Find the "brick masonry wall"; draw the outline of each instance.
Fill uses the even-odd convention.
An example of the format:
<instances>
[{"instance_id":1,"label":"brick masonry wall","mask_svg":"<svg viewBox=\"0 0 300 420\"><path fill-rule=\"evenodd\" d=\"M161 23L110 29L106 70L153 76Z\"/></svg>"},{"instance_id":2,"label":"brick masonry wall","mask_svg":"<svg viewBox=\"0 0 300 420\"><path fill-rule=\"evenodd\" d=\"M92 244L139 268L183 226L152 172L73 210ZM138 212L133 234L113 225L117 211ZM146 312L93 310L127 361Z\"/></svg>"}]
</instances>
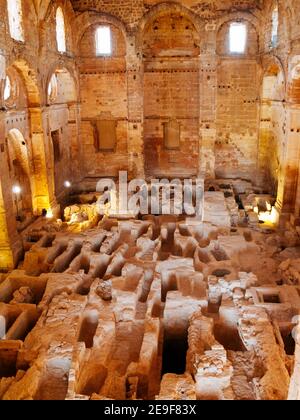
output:
<instances>
[{"instance_id":1,"label":"brick masonry wall","mask_svg":"<svg viewBox=\"0 0 300 420\"><path fill-rule=\"evenodd\" d=\"M84 177L117 176L119 170L128 170L128 101L127 84L126 63L125 59L126 49L125 40L121 31L116 26L111 26L112 34L112 57L96 57L95 33L96 28L102 23L100 19L98 24L90 26L82 38L80 45L80 86L81 108L82 152L82 165ZM93 123L100 119L112 119L116 121L116 132L117 142L115 151L102 153L96 149Z\"/></svg>"},{"instance_id":2,"label":"brick masonry wall","mask_svg":"<svg viewBox=\"0 0 300 420\"><path fill-rule=\"evenodd\" d=\"M146 71L144 79L145 102L144 106L145 118L144 127L145 157L146 173L150 175L165 176L188 176L197 175L199 155L199 74L197 70L162 70ZM164 141L164 135L163 124L169 121L170 118L175 118L180 123L181 135L181 140L180 149L176 151L165 150Z\"/></svg>"},{"instance_id":3,"label":"brick masonry wall","mask_svg":"<svg viewBox=\"0 0 300 420\"><path fill-rule=\"evenodd\" d=\"M49 141L49 132L59 125L64 131L65 157L61 179L70 175L75 182L86 177L116 175L119 169L129 169L131 174L142 176L145 167L148 174L177 175L196 174L200 169L206 171L207 176L242 177L268 185L279 185L279 203L288 202L288 210L293 210L295 196L296 208L300 209L300 186L295 185L298 175L298 148L300 131L298 111L300 86L297 71L300 61L300 5L298 0L279 0L279 40L277 46L270 46L272 23L271 13L276 0L243 0L221 1L184 0L176 2L161 2L157 0L62 0L22 1L23 8L25 43L13 41L9 33L6 0L0 0L0 85L3 93L3 80L6 71L16 70L24 85L25 94L19 94L19 102L13 110L5 107L1 97L0 128L1 192L1 215L13 214L10 179L4 164L7 160L6 133L10 127L22 130L28 142L37 191L35 199L36 207L55 206L56 193L52 152ZM273 60L283 73L283 95L271 107L271 117L264 121L260 100L263 75L268 72L268 60ZM99 153L95 151L91 120L98 117L113 118L117 121L117 145L115 153ZM61 95L61 100L50 108L47 102L47 89L49 79L54 70L64 68L74 80L76 91L76 103L66 103L67 92ZM248 21L249 29L248 48L244 57L233 57L228 54L228 20ZM113 57L109 59L95 58L94 29L104 19L112 24L115 44ZM171 118L177 118L181 127L181 140L180 151L166 151L163 146L163 124ZM67 41L67 51L64 55L57 52L55 33L55 12L59 5L64 11ZM0 244L0 249L18 241L13 222L9 227L8 243Z\"/></svg>"},{"instance_id":4,"label":"brick masonry wall","mask_svg":"<svg viewBox=\"0 0 300 420\"><path fill-rule=\"evenodd\" d=\"M256 61L223 59L218 68L217 116L217 137L215 153L216 161L215 168L217 177L239 177L256 180L256 171L258 147L258 93L257 66Z\"/></svg>"}]
</instances>

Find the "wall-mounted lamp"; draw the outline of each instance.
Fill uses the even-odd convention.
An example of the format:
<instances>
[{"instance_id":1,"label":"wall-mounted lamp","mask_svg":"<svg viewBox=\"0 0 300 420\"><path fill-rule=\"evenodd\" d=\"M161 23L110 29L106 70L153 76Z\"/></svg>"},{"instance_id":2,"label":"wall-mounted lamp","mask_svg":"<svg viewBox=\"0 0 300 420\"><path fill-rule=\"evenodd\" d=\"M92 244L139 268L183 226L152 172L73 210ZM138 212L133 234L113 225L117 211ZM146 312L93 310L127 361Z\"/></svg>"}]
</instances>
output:
<instances>
[{"instance_id":1,"label":"wall-mounted lamp","mask_svg":"<svg viewBox=\"0 0 300 420\"><path fill-rule=\"evenodd\" d=\"M12 188L12 192L17 195L19 195L21 192L21 187L18 185L14 185Z\"/></svg>"},{"instance_id":2,"label":"wall-mounted lamp","mask_svg":"<svg viewBox=\"0 0 300 420\"><path fill-rule=\"evenodd\" d=\"M21 195L21 191L22 191L20 186L18 185L13 185L12 190L12 191L15 196L15 202L17 213L17 220L19 220L19 208L18 203L20 193Z\"/></svg>"},{"instance_id":3,"label":"wall-mounted lamp","mask_svg":"<svg viewBox=\"0 0 300 420\"><path fill-rule=\"evenodd\" d=\"M65 180L64 185L66 188L71 188L72 185L70 181L66 181Z\"/></svg>"},{"instance_id":4,"label":"wall-mounted lamp","mask_svg":"<svg viewBox=\"0 0 300 420\"><path fill-rule=\"evenodd\" d=\"M54 217L52 209L48 209L46 214L46 218L48 219L52 219Z\"/></svg>"}]
</instances>

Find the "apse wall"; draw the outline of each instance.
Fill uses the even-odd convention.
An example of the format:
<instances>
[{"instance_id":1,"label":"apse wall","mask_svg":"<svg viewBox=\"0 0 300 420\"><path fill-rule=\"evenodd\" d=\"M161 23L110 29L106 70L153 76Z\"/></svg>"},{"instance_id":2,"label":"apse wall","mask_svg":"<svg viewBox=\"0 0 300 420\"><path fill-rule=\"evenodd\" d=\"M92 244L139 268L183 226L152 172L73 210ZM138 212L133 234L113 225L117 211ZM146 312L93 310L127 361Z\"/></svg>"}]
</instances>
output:
<instances>
[{"instance_id":1,"label":"apse wall","mask_svg":"<svg viewBox=\"0 0 300 420\"><path fill-rule=\"evenodd\" d=\"M258 20L249 14L236 13L229 19L219 18L210 25L179 3L163 3L151 8L135 26L133 33L126 25L128 18L123 22L117 18L91 12L79 14L76 21L83 27L79 41L78 60L80 72L81 126L83 151L82 170L83 177L117 176L119 169L134 173L133 167L142 163L144 175L148 177L183 177L196 176L203 172L208 176L227 178L243 178L256 182L258 159L259 105L260 80L258 76L259 66L259 40L256 26ZM229 50L229 34L230 24L236 21L245 23L247 30L247 46L244 54L232 54ZM107 151L102 150L97 143L97 123L115 120L115 148ZM95 36L97 27L110 27L112 39L112 54L108 56L96 56ZM140 106L139 115L131 118L132 108ZM135 89L130 88L132 67ZM173 138L171 146L168 136Z\"/></svg>"},{"instance_id":2,"label":"apse wall","mask_svg":"<svg viewBox=\"0 0 300 420\"><path fill-rule=\"evenodd\" d=\"M144 83L143 87L144 103L144 154L146 175L162 177L182 177L196 176L199 168L199 149L200 145L199 132L200 107L199 98L200 93L199 72L200 37L192 21L182 13L165 11L161 14L158 14L151 18L144 29L143 36ZM174 142L169 145L166 130L173 130Z\"/></svg>"}]
</instances>

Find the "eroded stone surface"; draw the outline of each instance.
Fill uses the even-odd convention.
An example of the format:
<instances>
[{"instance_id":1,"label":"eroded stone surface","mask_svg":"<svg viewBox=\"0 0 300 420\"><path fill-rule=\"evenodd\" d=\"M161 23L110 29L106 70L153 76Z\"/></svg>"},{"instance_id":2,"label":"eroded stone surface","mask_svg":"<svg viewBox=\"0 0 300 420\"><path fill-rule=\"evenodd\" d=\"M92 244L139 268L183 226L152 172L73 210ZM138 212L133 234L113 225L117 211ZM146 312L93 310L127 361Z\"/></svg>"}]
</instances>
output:
<instances>
[{"instance_id":1,"label":"eroded stone surface","mask_svg":"<svg viewBox=\"0 0 300 420\"><path fill-rule=\"evenodd\" d=\"M0 0L0 195L0 399L67 399L71 400L144 399L184 399L254 400L300 399L299 368L300 252L299 113L300 95L299 0L235 0L221 1L185 0L170 2L155 0L46 0L20 1L22 22L8 18L12 2ZM145 215L135 211L108 214L112 206L104 199L100 207L105 216L100 215L96 200L105 197L95 188L98 180L116 181L120 171L126 171L128 182L134 178L201 179L205 186L203 217L174 215L182 203L172 191L170 210L163 216ZM230 52L229 32L233 21L246 24L247 40L243 55ZM111 29L111 55L96 53L95 33L100 25ZM62 31L57 28L57 14L60 9L64 19L66 51L60 50ZM21 29L21 38L15 39L12 21ZM276 5L279 14L277 35L276 30ZM143 196L152 189L148 183Z\"/></svg>"},{"instance_id":2,"label":"eroded stone surface","mask_svg":"<svg viewBox=\"0 0 300 420\"><path fill-rule=\"evenodd\" d=\"M279 278L272 272L262 272L258 260L272 260L274 266L284 274L293 267L295 274L297 265L290 260L282 261L281 249L276 247L278 234L245 226L241 219L233 229L234 222L228 223L231 208L225 206L223 211L228 215L223 226L219 220L192 223L193 218L157 216L120 220L104 217L95 219L92 211L89 220L64 223L38 221L24 236L24 240L35 235L37 241L31 244L22 265L3 279L0 285L0 313L5 323L0 349L1 371L1 398L6 399L212 399L220 400L287 399L289 395L297 396L297 358L294 369L291 362L294 352L292 333L300 306L299 285L290 281L290 273ZM213 206L214 193L210 192L209 204ZM220 193L216 193L216 203L220 203Z\"/></svg>"}]
</instances>

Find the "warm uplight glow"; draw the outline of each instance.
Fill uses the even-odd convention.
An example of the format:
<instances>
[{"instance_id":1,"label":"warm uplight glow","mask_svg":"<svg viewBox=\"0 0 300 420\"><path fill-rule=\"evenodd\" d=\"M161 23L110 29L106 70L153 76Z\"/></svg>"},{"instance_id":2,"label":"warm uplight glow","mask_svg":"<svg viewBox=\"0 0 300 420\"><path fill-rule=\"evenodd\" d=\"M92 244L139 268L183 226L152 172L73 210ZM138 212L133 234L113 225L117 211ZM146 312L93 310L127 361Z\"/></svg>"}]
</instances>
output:
<instances>
[{"instance_id":1,"label":"warm uplight glow","mask_svg":"<svg viewBox=\"0 0 300 420\"><path fill-rule=\"evenodd\" d=\"M70 181L66 181L65 180L64 185L66 188L70 188L72 184L71 183Z\"/></svg>"},{"instance_id":2,"label":"warm uplight glow","mask_svg":"<svg viewBox=\"0 0 300 420\"><path fill-rule=\"evenodd\" d=\"M247 36L247 29L245 24L236 22L230 25L230 52L233 53L241 54L245 52Z\"/></svg>"},{"instance_id":3,"label":"warm uplight glow","mask_svg":"<svg viewBox=\"0 0 300 420\"><path fill-rule=\"evenodd\" d=\"M54 217L52 209L48 209L46 216L46 218L51 219Z\"/></svg>"},{"instance_id":4,"label":"warm uplight glow","mask_svg":"<svg viewBox=\"0 0 300 420\"><path fill-rule=\"evenodd\" d=\"M14 185L12 189L12 192L17 195L21 193L21 187L18 185Z\"/></svg>"},{"instance_id":5,"label":"warm uplight glow","mask_svg":"<svg viewBox=\"0 0 300 420\"><path fill-rule=\"evenodd\" d=\"M275 207L272 207L271 211L264 212L260 212L259 215L259 219L260 221L265 223L274 225L278 223L278 213Z\"/></svg>"}]
</instances>

